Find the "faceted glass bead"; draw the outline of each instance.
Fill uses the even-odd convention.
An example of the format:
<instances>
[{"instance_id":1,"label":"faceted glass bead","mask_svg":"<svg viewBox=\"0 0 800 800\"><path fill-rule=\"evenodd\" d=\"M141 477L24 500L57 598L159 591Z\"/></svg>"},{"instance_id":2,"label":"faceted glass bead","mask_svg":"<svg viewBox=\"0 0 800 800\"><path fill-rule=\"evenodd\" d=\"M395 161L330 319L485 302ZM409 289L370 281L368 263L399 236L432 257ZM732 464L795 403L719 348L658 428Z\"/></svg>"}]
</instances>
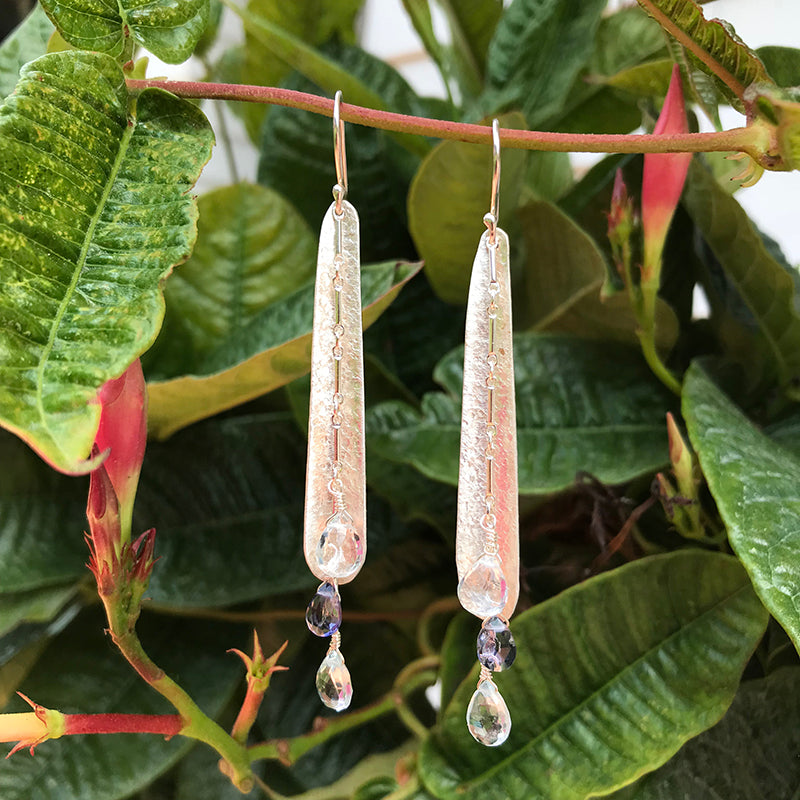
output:
<instances>
[{"instance_id":1,"label":"faceted glass bead","mask_svg":"<svg viewBox=\"0 0 800 800\"><path fill-rule=\"evenodd\" d=\"M505 742L511 730L511 719L507 706L495 684L490 679L481 682L473 695L468 707L466 716L468 728L473 737L480 743L487 746L499 746Z\"/></svg>"},{"instance_id":2,"label":"faceted glass bead","mask_svg":"<svg viewBox=\"0 0 800 800\"><path fill-rule=\"evenodd\" d=\"M307 607L305 618L309 630L316 635L322 637L329 637L340 627L342 620L341 600L335 587L331 582L324 582L319 587L316 594Z\"/></svg>"},{"instance_id":3,"label":"faceted glass bead","mask_svg":"<svg viewBox=\"0 0 800 800\"><path fill-rule=\"evenodd\" d=\"M493 616L484 621L477 640L477 653L479 662L484 666L493 671L502 671L509 668L514 662L516 655L516 644L510 629L503 619L497 616Z\"/></svg>"},{"instance_id":4,"label":"faceted glass bead","mask_svg":"<svg viewBox=\"0 0 800 800\"><path fill-rule=\"evenodd\" d=\"M363 562L364 550L363 543L354 526L352 518L344 511L339 511L328 519L317 546L316 553L317 564L322 574L331 578L343 579L354 575L358 570Z\"/></svg>"},{"instance_id":5,"label":"faceted glass bead","mask_svg":"<svg viewBox=\"0 0 800 800\"><path fill-rule=\"evenodd\" d=\"M345 664L341 653L337 650L332 650L327 653L320 666L316 678L316 686L320 699L326 706L338 712L345 710L349 707L352 697L352 687L350 674Z\"/></svg>"},{"instance_id":6,"label":"faceted glass bead","mask_svg":"<svg viewBox=\"0 0 800 800\"><path fill-rule=\"evenodd\" d=\"M508 596L508 589L506 580L499 557L495 555L484 553L467 572L459 583L457 592L460 603L469 612L479 617L484 618L498 614L504 609Z\"/></svg>"}]
</instances>

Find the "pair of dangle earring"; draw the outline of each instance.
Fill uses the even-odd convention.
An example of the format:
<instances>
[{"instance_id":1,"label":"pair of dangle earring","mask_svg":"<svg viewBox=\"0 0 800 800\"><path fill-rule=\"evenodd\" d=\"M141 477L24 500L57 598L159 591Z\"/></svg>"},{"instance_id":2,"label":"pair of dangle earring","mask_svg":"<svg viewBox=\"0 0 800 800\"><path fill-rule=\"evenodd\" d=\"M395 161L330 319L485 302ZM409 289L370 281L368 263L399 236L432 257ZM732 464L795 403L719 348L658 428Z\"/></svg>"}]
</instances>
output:
<instances>
[{"instance_id":1,"label":"pair of dangle earring","mask_svg":"<svg viewBox=\"0 0 800 800\"><path fill-rule=\"evenodd\" d=\"M500 166L500 143L498 121L493 121L493 166L490 211L483 218L487 228L480 240L471 275L466 321L456 539L456 561L459 579L458 596L462 606L483 621L477 642L477 653L481 668L478 684L467 709L467 728L477 741L488 746L500 746L510 734L511 720L508 709L493 679L493 673L511 667L517 651L507 622L515 609L519 591L518 494L516 428L508 236L498 225Z\"/></svg>"},{"instance_id":2,"label":"pair of dangle earring","mask_svg":"<svg viewBox=\"0 0 800 800\"><path fill-rule=\"evenodd\" d=\"M316 278L313 326L306 485L304 520L304 555L311 572L322 582L306 611L306 623L315 635L330 638L329 648L316 675L317 692L325 705L339 712L349 707L352 696L352 681L340 650L342 612L338 586L352 580L360 570L366 557L366 500L362 323L360 279L359 224L357 211L346 199L348 184L343 120L340 116L341 92L335 94L333 121L334 153L337 183L333 188L334 201L324 216L321 228Z\"/></svg>"}]
</instances>

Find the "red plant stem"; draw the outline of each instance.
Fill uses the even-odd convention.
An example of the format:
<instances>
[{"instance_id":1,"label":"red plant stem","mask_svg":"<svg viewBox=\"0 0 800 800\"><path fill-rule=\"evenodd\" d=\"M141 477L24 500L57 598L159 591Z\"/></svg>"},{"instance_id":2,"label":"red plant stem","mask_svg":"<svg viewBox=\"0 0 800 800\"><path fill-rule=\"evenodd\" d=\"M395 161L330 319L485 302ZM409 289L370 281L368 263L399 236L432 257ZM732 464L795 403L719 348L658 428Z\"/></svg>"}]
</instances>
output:
<instances>
[{"instance_id":1,"label":"red plant stem","mask_svg":"<svg viewBox=\"0 0 800 800\"><path fill-rule=\"evenodd\" d=\"M65 715L65 728L64 735L87 734L146 733L163 735L169 737L179 734L184 726L182 718L178 715L123 714L110 713L106 714L81 714Z\"/></svg>"},{"instance_id":2,"label":"red plant stem","mask_svg":"<svg viewBox=\"0 0 800 800\"><path fill-rule=\"evenodd\" d=\"M616 153L744 151L755 157L760 155L757 135L752 128L742 127L719 132L660 135L652 134L581 134L499 129L503 147L544 151ZM296 108L332 118L334 101L313 94L278 88L248 85L162 80L140 80L128 79L126 84L131 91L139 91L149 88L161 88L184 98L230 100L270 104ZM343 103L340 110L341 118L345 121L384 130L473 143L492 143L492 130L489 126L432 119L382 111Z\"/></svg>"}]
</instances>

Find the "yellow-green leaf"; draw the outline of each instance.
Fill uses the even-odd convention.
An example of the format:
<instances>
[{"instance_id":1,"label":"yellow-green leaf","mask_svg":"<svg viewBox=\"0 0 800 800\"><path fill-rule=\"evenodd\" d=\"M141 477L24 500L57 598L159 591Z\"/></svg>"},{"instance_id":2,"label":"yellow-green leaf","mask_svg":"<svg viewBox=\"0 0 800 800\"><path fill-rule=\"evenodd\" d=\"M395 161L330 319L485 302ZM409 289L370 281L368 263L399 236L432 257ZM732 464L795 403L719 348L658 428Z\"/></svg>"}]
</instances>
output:
<instances>
[{"instance_id":1,"label":"yellow-green leaf","mask_svg":"<svg viewBox=\"0 0 800 800\"><path fill-rule=\"evenodd\" d=\"M186 425L265 394L286 384L309 371L310 361L313 285L309 284L268 306L248 324L223 341L203 359L194 374L184 375L149 382L149 433L157 438L165 438ZM421 264L390 263L362 267L362 300L364 307L364 328L372 323L392 302L404 284L420 270Z\"/></svg>"}]
</instances>

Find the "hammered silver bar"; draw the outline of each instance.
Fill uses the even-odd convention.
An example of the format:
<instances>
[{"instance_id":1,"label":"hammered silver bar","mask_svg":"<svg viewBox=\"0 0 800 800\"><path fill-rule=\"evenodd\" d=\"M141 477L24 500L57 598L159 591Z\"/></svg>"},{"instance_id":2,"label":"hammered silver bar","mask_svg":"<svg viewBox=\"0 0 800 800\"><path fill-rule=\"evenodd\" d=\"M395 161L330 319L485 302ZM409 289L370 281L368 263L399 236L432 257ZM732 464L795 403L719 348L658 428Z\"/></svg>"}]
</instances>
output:
<instances>
[{"instance_id":1,"label":"hammered silver bar","mask_svg":"<svg viewBox=\"0 0 800 800\"><path fill-rule=\"evenodd\" d=\"M332 423L336 362L332 354L337 341L334 332L335 318L334 285L337 224L334 216L335 202L325 214L320 234L315 291L306 485L304 521L304 554L310 570L321 581L330 578L321 572L316 560L317 544L328 520L334 512L334 498L329 489L335 457L335 435ZM341 505L351 517L363 544L364 560L366 556L366 501L362 318L360 280L359 219L355 209L348 201L342 201L341 246L342 261L339 270L343 280L339 303L339 322L345 328L340 340L342 348L339 378L342 422L338 432L338 459L341 466L339 477L342 486ZM355 577L357 571L338 582L347 583Z\"/></svg>"},{"instance_id":2,"label":"hammered silver bar","mask_svg":"<svg viewBox=\"0 0 800 800\"><path fill-rule=\"evenodd\" d=\"M483 554L487 533L482 526L487 490L486 450L487 446L487 388L490 323L487 309L492 299L489 292L490 277L489 230L481 236L473 266L466 318L461 435L456 537L456 564L460 581ZM507 601L501 616L508 620L515 609L519 593L518 492L515 403L508 237L504 231L496 228L496 275L500 290L494 300L498 307L495 321L494 348L496 355L494 401L494 422L496 426L493 472L497 542L508 589Z\"/></svg>"}]
</instances>

